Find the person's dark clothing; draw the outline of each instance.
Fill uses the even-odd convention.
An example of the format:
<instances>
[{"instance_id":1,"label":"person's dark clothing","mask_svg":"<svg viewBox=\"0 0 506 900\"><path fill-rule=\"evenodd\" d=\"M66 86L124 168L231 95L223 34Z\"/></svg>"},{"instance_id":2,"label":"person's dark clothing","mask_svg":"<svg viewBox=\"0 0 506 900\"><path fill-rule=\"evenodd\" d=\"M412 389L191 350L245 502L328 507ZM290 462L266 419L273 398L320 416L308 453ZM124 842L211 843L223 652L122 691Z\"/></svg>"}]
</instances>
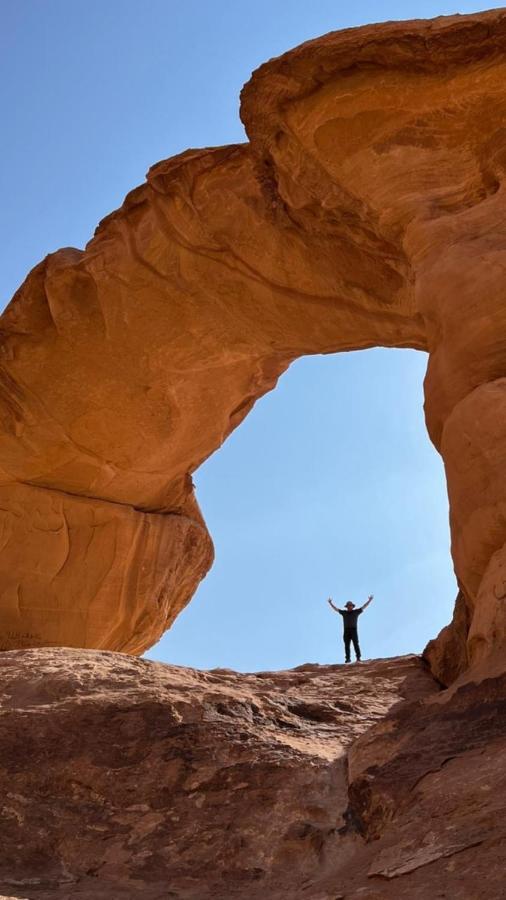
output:
<instances>
[{"instance_id":1,"label":"person's dark clothing","mask_svg":"<svg viewBox=\"0 0 506 900\"><path fill-rule=\"evenodd\" d=\"M345 650L345 658L346 662L350 662L350 645L352 642L357 660L361 660L361 653L359 644L357 628L347 628L345 627L343 635Z\"/></svg>"},{"instance_id":2,"label":"person's dark clothing","mask_svg":"<svg viewBox=\"0 0 506 900\"><path fill-rule=\"evenodd\" d=\"M362 608L356 608L351 610L343 609L337 609L343 618L343 622L344 630L349 629L357 629L358 620L358 616L363 612Z\"/></svg>"},{"instance_id":3,"label":"person's dark clothing","mask_svg":"<svg viewBox=\"0 0 506 900\"><path fill-rule=\"evenodd\" d=\"M341 615L343 619L343 637L345 649L345 658L346 662L350 662L350 646L352 642L357 660L361 660L361 654L358 636L357 623L358 625L358 616L363 612L362 608L356 608L351 610L344 609L344 610L339 609L338 611Z\"/></svg>"}]
</instances>

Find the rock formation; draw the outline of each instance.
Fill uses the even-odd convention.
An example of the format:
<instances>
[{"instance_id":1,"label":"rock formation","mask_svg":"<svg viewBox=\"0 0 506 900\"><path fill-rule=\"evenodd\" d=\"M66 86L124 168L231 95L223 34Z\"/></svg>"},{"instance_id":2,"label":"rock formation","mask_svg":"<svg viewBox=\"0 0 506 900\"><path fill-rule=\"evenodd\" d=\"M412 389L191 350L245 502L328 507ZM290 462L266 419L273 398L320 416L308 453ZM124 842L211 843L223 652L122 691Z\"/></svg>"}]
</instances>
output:
<instances>
[{"instance_id":1,"label":"rock formation","mask_svg":"<svg viewBox=\"0 0 506 900\"><path fill-rule=\"evenodd\" d=\"M64 249L50 256L32 271L2 317L0 424L0 648L60 644L139 653L156 640L190 598L212 561L212 546L194 496L191 473L222 443L296 356L380 345L429 351L425 409L429 433L445 462L451 511L452 551L460 589L453 621L419 658L408 657L349 667L306 665L290 672L241 675L225 670L195 672L92 649L16 649L0 654L0 900L429 900L503 900L506 839L506 504L505 335L506 12L496 11L473 16L374 26L328 35L261 66L243 91L241 112L250 143L188 153L156 165L120 209L103 221L85 250Z\"/></svg>"},{"instance_id":2,"label":"rock formation","mask_svg":"<svg viewBox=\"0 0 506 900\"><path fill-rule=\"evenodd\" d=\"M468 667L467 638L469 632L470 616L463 592L459 592L455 604L452 622L441 630L437 638L430 641L424 650L423 657L428 664L432 673L442 686L450 686L461 674L466 672Z\"/></svg>"},{"instance_id":3,"label":"rock formation","mask_svg":"<svg viewBox=\"0 0 506 900\"><path fill-rule=\"evenodd\" d=\"M0 893L28 900L168 900L426 900L443 896L455 900L498 900L504 896L504 871L500 864L506 849L506 696L504 676L443 693L416 657L380 660L350 667L306 665L289 672L241 675L225 670L197 672L112 653L47 648L4 653L0 657L0 786L2 795Z\"/></svg>"},{"instance_id":4,"label":"rock formation","mask_svg":"<svg viewBox=\"0 0 506 900\"><path fill-rule=\"evenodd\" d=\"M211 454L298 355L379 346L418 348L429 352L425 410L429 434L444 458L450 500L453 560L470 624L467 656L476 667L499 661L506 645L506 520L504 395L506 390L505 220L506 13L495 11L478 15L372 26L334 33L310 42L261 67L243 90L241 113L250 140L247 144L188 152L156 165L118 210L103 220L85 250L63 249L47 258L31 272L2 317L0 472L2 531L0 646L64 644L139 652L154 642L188 600L212 560L211 544L193 494L191 473Z\"/></svg>"},{"instance_id":5,"label":"rock formation","mask_svg":"<svg viewBox=\"0 0 506 900\"><path fill-rule=\"evenodd\" d=\"M415 658L381 661L359 668L305 666L290 672L238 675L230 671L196 672L108 653L44 649L6 653L0 656L1 716L0 774L3 803L0 867L0 890L48 891L65 890L92 897L155 897L235 898L288 887L315 875L322 853L337 854L347 803L346 748L401 699L431 696L437 687Z\"/></svg>"}]
</instances>

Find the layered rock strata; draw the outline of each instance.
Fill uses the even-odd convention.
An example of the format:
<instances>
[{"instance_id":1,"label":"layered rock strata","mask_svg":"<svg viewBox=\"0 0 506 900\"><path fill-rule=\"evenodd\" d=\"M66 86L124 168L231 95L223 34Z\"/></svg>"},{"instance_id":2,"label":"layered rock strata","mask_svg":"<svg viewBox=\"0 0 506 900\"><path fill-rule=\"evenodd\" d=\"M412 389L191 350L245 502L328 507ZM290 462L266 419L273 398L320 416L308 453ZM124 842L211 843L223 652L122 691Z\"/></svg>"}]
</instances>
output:
<instances>
[{"instance_id":1,"label":"layered rock strata","mask_svg":"<svg viewBox=\"0 0 506 900\"><path fill-rule=\"evenodd\" d=\"M200 672L139 660L120 654L58 649L5 652L0 658L0 786L3 800L0 821L0 892L23 900L141 900L390 900L425 900L429 897L498 900L504 896L502 861L506 847L506 720L504 676L443 693L416 656L345 666L304 665L293 671L242 675L226 670Z\"/></svg>"},{"instance_id":2,"label":"layered rock strata","mask_svg":"<svg viewBox=\"0 0 506 900\"><path fill-rule=\"evenodd\" d=\"M429 352L425 410L430 437L444 458L450 500L453 559L470 626L468 646L458 655L480 666L505 651L506 623L503 576L506 532L504 393L506 381L505 220L506 14L499 10L473 16L378 25L334 33L308 43L259 68L243 91L241 113L250 143L186 153L152 167L145 183L130 193L120 209L103 220L84 252L65 248L34 268L2 317L0 461L5 571L0 598L0 645L79 644L138 652L152 643L184 605L211 562L211 547L192 492L191 473L216 449L297 356L379 346L408 347ZM85 546L90 584L77 591L72 561ZM116 509L114 550L106 521ZM42 521L44 541L33 540L34 521ZM22 569L16 557L20 540L27 544ZM55 505L54 527L47 529L47 506ZM137 535L131 557L126 552L132 531ZM164 568L178 575L162 584Z\"/></svg>"}]
</instances>

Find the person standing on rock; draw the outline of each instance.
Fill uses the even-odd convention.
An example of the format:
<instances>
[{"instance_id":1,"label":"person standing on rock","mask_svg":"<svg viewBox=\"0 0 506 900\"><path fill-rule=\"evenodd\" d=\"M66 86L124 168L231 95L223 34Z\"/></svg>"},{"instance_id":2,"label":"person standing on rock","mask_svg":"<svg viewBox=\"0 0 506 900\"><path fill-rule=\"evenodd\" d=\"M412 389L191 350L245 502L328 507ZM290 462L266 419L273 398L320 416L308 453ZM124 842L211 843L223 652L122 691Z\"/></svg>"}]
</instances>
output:
<instances>
[{"instance_id":1,"label":"person standing on rock","mask_svg":"<svg viewBox=\"0 0 506 900\"><path fill-rule=\"evenodd\" d=\"M345 608L341 609L335 606L332 601L332 598L328 597L328 602L332 609L343 617L343 636L345 651L345 663L350 663L350 646L353 642L357 662L361 662L361 654L358 636L358 617L374 599L372 593L363 605L357 608L353 602L349 601L345 604Z\"/></svg>"}]
</instances>

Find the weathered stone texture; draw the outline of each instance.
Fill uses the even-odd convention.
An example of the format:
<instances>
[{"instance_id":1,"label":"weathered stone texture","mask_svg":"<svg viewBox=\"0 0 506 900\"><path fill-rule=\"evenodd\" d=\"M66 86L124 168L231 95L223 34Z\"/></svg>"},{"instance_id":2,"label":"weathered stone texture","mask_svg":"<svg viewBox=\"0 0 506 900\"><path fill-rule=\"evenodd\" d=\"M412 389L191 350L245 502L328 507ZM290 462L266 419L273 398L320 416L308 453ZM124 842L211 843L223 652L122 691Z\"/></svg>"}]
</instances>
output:
<instances>
[{"instance_id":1,"label":"weathered stone texture","mask_svg":"<svg viewBox=\"0 0 506 900\"><path fill-rule=\"evenodd\" d=\"M0 785L4 808L0 822L0 891L17 887L31 898L64 896L154 898L227 898L256 896L260 887L272 897L298 887L301 880L313 881L323 855L340 855L338 830L348 803L346 748L400 700L432 695L438 687L415 657L379 661L360 667L306 665L288 672L241 675L228 671L200 672L133 659L120 654L54 649L5 652L0 657Z\"/></svg>"},{"instance_id":2,"label":"weathered stone texture","mask_svg":"<svg viewBox=\"0 0 506 900\"><path fill-rule=\"evenodd\" d=\"M506 687L503 676L442 693L418 657L406 657L347 666L305 665L291 671L242 675L226 670L200 672L139 660L122 654L49 648L5 653L0 656L0 786L3 804L0 819L0 892L28 900L168 900L336 900L425 900L444 896L457 900L500 900L504 895L504 855L506 848Z\"/></svg>"},{"instance_id":3,"label":"weathered stone texture","mask_svg":"<svg viewBox=\"0 0 506 900\"><path fill-rule=\"evenodd\" d=\"M436 638L428 642L423 652L423 657L428 664L432 673L443 686L447 687L467 671L469 662L467 648L470 620L470 613L463 593L459 592L456 598L452 622L443 628Z\"/></svg>"}]
</instances>

